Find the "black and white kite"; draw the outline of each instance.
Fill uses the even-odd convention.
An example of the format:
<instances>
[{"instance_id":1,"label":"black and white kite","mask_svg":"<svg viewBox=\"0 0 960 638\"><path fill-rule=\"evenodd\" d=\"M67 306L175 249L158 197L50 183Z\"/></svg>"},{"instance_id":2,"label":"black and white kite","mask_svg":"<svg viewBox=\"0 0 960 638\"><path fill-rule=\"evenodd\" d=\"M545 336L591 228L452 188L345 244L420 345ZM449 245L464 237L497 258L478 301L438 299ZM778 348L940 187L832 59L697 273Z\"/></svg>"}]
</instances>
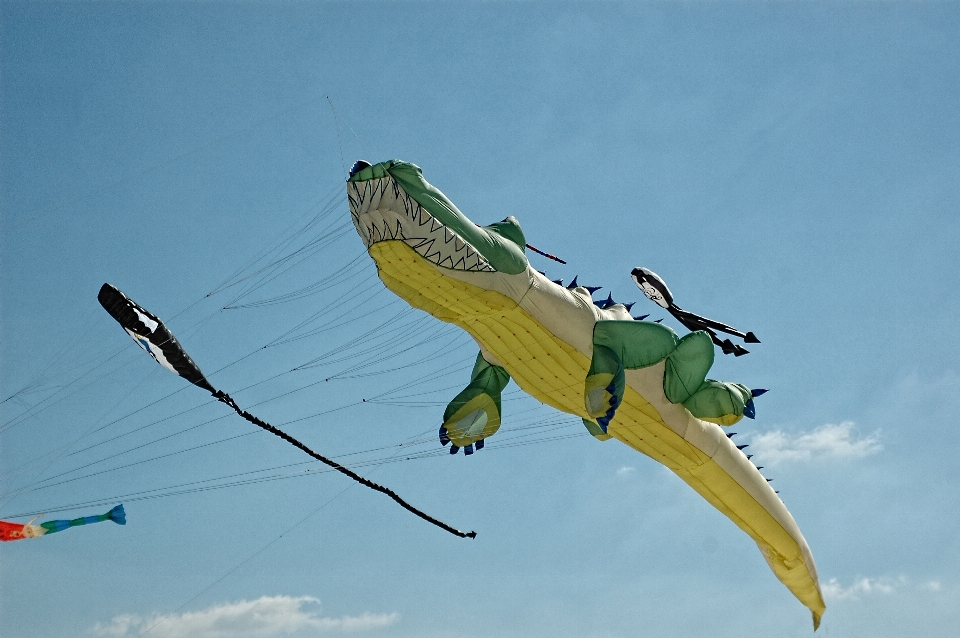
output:
<instances>
[{"instance_id":1,"label":"black and white kite","mask_svg":"<svg viewBox=\"0 0 960 638\"><path fill-rule=\"evenodd\" d=\"M98 300L105 310L114 318L136 343L163 367L184 378L191 383L215 394L215 390L206 379L199 368L159 318L137 304L114 286L104 283L98 295Z\"/></svg>"},{"instance_id":2,"label":"black and white kite","mask_svg":"<svg viewBox=\"0 0 960 638\"><path fill-rule=\"evenodd\" d=\"M742 338L745 343L760 343L759 339L751 332L745 333L725 324L685 311L673 303L673 296L663 279L652 271L646 268L639 267L632 270L631 275L637 286L643 291L644 295L672 314L679 322L692 331L702 330L709 334L714 344L720 347L724 354L733 354L738 357L750 352L729 339L720 340L717 335L717 331L733 335Z\"/></svg>"},{"instance_id":3,"label":"black and white kite","mask_svg":"<svg viewBox=\"0 0 960 638\"><path fill-rule=\"evenodd\" d=\"M220 390L215 389L204 376L199 368L159 318L142 307L112 285L105 283L98 294L98 300L104 308L138 344L143 349L162 366L193 384L208 391L219 401L227 405L247 421L281 438L318 460L369 488L384 494L415 515L461 538L475 538L476 532L462 532L412 506L390 489L368 480L336 462L314 451L295 438L240 408L231 396Z\"/></svg>"}]
</instances>

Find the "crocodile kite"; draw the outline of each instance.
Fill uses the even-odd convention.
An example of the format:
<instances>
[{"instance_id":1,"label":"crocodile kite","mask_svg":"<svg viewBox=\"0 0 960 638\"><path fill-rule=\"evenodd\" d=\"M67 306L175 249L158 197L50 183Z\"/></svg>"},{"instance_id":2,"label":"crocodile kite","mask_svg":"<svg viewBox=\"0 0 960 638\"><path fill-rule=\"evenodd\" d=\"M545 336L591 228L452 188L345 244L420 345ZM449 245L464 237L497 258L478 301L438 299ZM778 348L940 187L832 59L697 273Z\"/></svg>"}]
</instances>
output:
<instances>
[{"instance_id":1,"label":"crocodile kite","mask_svg":"<svg viewBox=\"0 0 960 638\"><path fill-rule=\"evenodd\" d=\"M705 379L714 357L711 328L727 325L705 325L680 339L669 327L634 319L623 304L593 304L591 288L553 283L527 263L523 231L514 217L483 227L471 222L437 189L425 181L418 166L394 159L373 166L363 160L356 163L346 184L351 217L386 286L412 306L465 330L477 341L480 350L468 386L447 407L439 434L442 443L470 455L499 428L501 415L500 393L511 378L529 395L561 411L582 417L588 430L599 440L614 438L664 464L754 540L777 578L812 612L815 630L825 609L813 557L794 519L768 482L719 426L732 424L752 411L752 392L742 385Z\"/></svg>"}]
</instances>

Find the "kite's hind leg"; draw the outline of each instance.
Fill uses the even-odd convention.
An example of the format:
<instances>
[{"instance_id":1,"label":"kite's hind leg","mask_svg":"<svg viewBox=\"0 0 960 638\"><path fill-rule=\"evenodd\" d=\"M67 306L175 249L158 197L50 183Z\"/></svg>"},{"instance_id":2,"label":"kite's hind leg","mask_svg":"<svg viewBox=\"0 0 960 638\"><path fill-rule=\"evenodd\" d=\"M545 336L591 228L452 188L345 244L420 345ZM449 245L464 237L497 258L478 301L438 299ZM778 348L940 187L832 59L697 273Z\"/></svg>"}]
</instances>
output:
<instances>
[{"instance_id":1,"label":"kite's hind leg","mask_svg":"<svg viewBox=\"0 0 960 638\"><path fill-rule=\"evenodd\" d=\"M670 329L655 323L628 321L600 321L594 326L593 354L584 389L584 406L589 416L594 418L602 432L606 435L608 425L622 401L625 388L625 377L624 370L645 367L657 363L674 350L678 341L675 333ZM592 427L585 422L586 427L596 436Z\"/></svg>"},{"instance_id":2,"label":"kite's hind leg","mask_svg":"<svg viewBox=\"0 0 960 638\"><path fill-rule=\"evenodd\" d=\"M501 421L501 393L510 380L509 374L503 367L490 364L484 359L482 354L478 354L469 385L454 398L447 407L444 414L444 421L439 431L440 442L445 446L451 444L450 452L455 455L462 447L466 455L472 454L475 449L482 449L484 440L495 433L499 428Z\"/></svg>"}]
</instances>

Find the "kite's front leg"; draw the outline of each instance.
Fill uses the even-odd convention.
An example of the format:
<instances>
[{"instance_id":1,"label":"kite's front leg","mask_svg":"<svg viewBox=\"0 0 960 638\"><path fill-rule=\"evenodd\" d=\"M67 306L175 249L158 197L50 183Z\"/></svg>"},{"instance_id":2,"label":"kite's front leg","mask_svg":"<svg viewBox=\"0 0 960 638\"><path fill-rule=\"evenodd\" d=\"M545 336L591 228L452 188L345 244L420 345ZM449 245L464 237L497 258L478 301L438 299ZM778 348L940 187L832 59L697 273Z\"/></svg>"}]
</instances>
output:
<instances>
[{"instance_id":1,"label":"kite's front leg","mask_svg":"<svg viewBox=\"0 0 960 638\"><path fill-rule=\"evenodd\" d=\"M509 374L503 367L489 364L480 353L477 358L469 385L454 398L447 407L444 414L444 421L439 431L439 439L444 446L451 443L450 454L456 454L462 447L465 455L473 454L474 449L482 449L485 439L494 434L499 428L501 421L501 393L510 380Z\"/></svg>"}]
</instances>

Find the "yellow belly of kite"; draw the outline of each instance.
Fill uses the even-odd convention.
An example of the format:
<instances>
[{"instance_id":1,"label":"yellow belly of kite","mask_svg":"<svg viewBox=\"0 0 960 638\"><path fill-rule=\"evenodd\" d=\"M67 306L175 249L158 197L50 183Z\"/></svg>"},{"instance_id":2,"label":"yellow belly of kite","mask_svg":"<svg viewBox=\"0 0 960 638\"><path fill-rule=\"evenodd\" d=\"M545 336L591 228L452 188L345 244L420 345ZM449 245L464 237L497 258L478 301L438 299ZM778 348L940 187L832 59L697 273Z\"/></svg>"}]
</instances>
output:
<instances>
[{"instance_id":1,"label":"yellow belly of kite","mask_svg":"<svg viewBox=\"0 0 960 638\"><path fill-rule=\"evenodd\" d=\"M369 250L378 265L380 277L388 288L413 306L426 311L437 318L463 328L499 359L512 378L524 391L543 403L570 414L589 419L584 406L583 391L590 360L570 345L557 338L511 299L498 292L486 290L444 275L400 240L375 243ZM663 423L657 411L640 395L628 387L623 402L608 433L634 448L656 459L674 470L703 464L708 457L679 437Z\"/></svg>"},{"instance_id":2,"label":"yellow belly of kite","mask_svg":"<svg viewBox=\"0 0 960 638\"><path fill-rule=\"evenodd\" d=\"M378 266L380 278L389 289L412 305L443 321L457 325L469 333L498 359L521 389L543 403L570 414L587 418L583 400L584 382L591 362L586 356L555 336L511 299L500 293L482 289L444 274L401 241L383 241L368 249ZM760 545L777 577L812 611L817 622L824 608L819 590L804 562L797 542L752 496L707 455L684 439L666 425L657 411L638 393L627 385L623 401L607 432L622 442L667 466Z\"/></svg>"}]
</instances>

